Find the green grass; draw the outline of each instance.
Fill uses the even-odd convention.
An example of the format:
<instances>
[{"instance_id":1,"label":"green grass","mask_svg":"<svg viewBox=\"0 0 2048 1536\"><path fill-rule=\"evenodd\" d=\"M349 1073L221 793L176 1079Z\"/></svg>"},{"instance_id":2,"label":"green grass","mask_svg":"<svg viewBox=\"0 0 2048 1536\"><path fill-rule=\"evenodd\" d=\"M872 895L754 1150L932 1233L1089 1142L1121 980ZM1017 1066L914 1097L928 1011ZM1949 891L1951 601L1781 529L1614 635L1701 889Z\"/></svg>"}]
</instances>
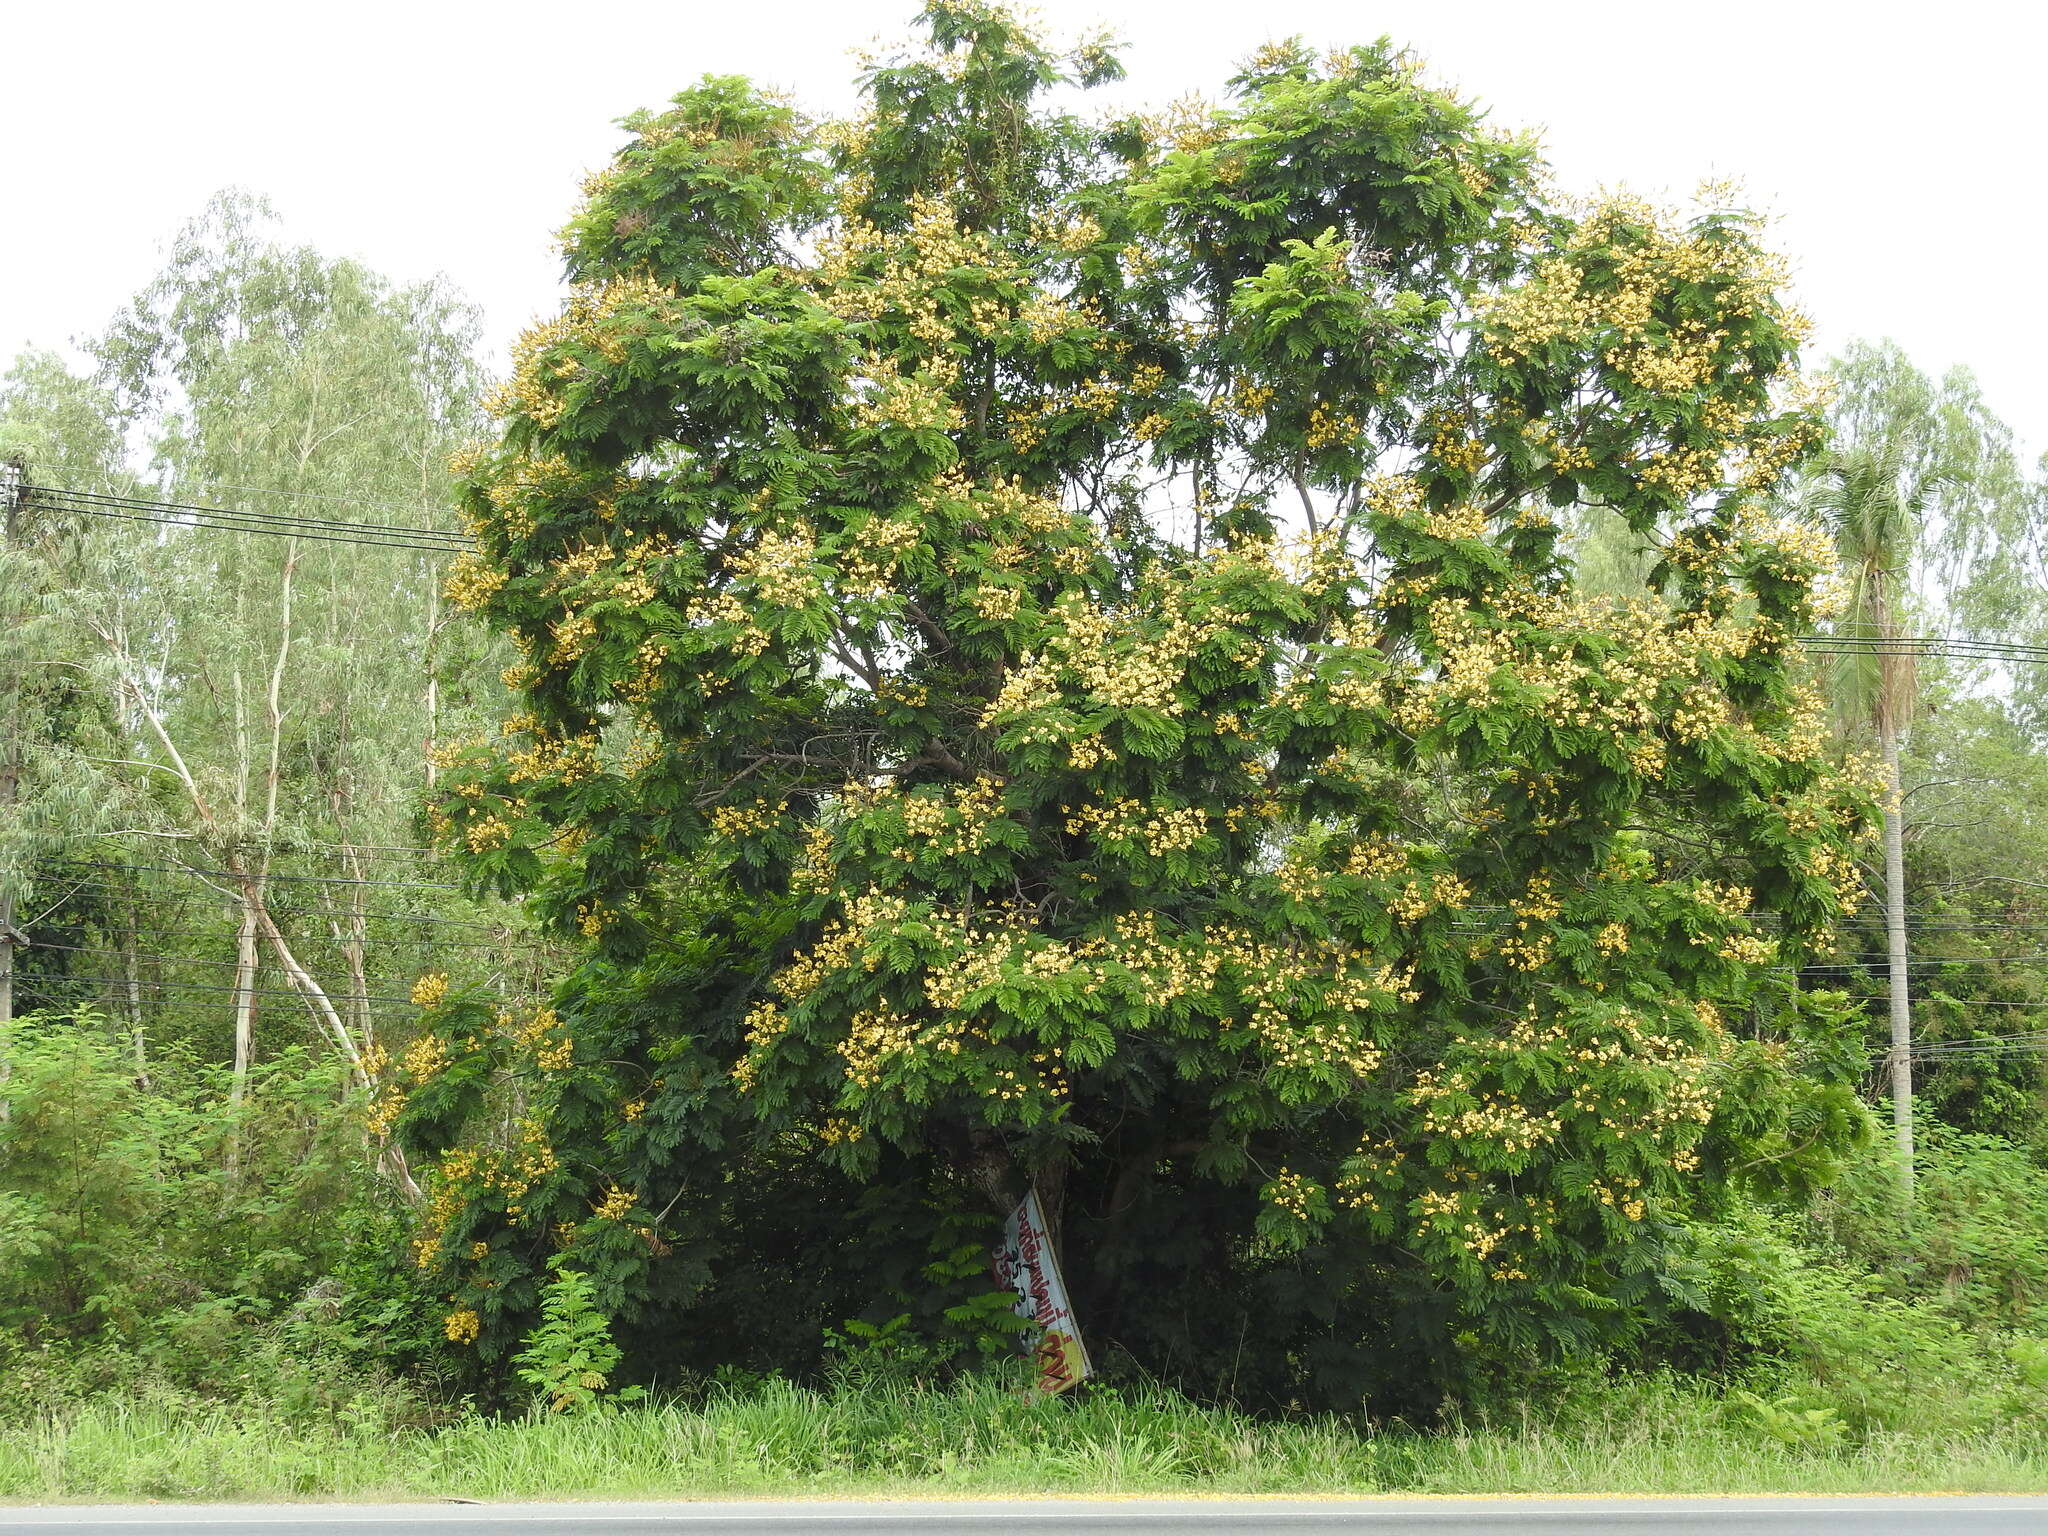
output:
<instances>
[{"instance_id":1,"label":"green grass","mask_svg":"<svg viewBox=\"0 0 2048 1536\"><path fill-rule=\"evenodd\" d=\"M870 1383L819 1393L780 1382L715 1394L698 1405L658 1404L578 1418L495 1420L472 1416L437 1430L388 1426L377 1413L287 1423L260 1410L194 1409L190 1404L101 1402L0 1432L0 1498L17 1501L136 1499L650 1498L708 1496L1095 1494L1636 1493L2048 1491L2048 1441L2039 1428L2007 1425L1969 1433L1877 1432L1833 1450L1783 1446L1700 1388L1669 1380L1635 1381L1566 1422L1534 1419L1427 1433L1365 1429L1336 1419L1262 1422L1157 1392L1098 1393L1077 1401L1026 1401L987 1381L940 1389Z\"/></svg>"}]
</instances>

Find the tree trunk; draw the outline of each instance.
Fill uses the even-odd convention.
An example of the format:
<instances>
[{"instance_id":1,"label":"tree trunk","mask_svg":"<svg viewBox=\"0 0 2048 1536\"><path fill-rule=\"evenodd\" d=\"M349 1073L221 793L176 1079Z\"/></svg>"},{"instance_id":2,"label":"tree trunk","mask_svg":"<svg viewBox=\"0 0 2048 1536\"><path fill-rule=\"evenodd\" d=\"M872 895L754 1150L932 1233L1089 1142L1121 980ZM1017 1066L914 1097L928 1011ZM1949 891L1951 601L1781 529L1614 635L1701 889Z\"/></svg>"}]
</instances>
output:
<instances>
[{"instance_id":1,"label":"tree trunk","mask_svg":"<svg viewBox=\"0 0 2048 1536\"><path fill-rule=\"evenodd\" d=\"M235 1015L230 1100L237 1108L243 1100L253 1052L253 1025L255 1009L254 983L258 960L258 927L254 900L245 900L237 938Z\"/></svg>"},{"instance_id":2,"label":"tree trunk","mask_svg":"<svg viewBox=\"0 0 2048 1536\"><path fill-rule=\"evenodd\" d=\"M0 1125L11 1118L11 1103L5 1088L12 1074L12 1045L14 1010L15 897L11 879L0 884ZM19 680L15 666L0 667L0 686L4 686L4 703L0 703L0 832L5 832L19 792L20 762ZM0 467L0 558L16 543L26 467L17 458ZM20 613L9 616L19 623Z\"/></svg>"},{"instance_id":3,"label":"tree trunk","mask_svg":"<svg viewBox=\"0 0 2048 1536\"><path fill-rule=\"evenodd\" d=\"M435 657L435 646L440 625L439 598L439 585L429 582L429 589L425 643L422 649L422 659L425 673L423 755L426 789L430 795L437 786L438 771L435 760L438 744L439 689Z\"/></svg>"},{"instance_id":4,"label":"tree trunk","mask_svg":"<svg viewBox=\"0 0 2048 1536\"><path fill-rule=\"evenodd\" d=\"M138 915L131 895L127 904L127 921L124 927L122 949L123 979L130 1024L132 1053L136 1085L147 1092L150 1086L145 1020L141 996L137 927Z\"/></svg>"},{"instance_id":5,"label":"tree trunk","mask_svg":"<svg viewBox=\"0 0 2048 1536\"><path fill-rule=\"evenodd\" d=\"M1899 1156L1902 1194L1909 1205L1914 1194L1914 1137L1912 1111L1913 1089L1910 1051L1912 1040L1909 989L1909 951L1906 921L1903 845L1904 820L1899 738L1896 729L1881 730L1880 744L1889 784L1889 797L1884 816L1885 906L1889 975L1891 1052L1889 1057L1894 1128Z\"/></svg>"},{"instance_id":6,"label":"tree trunk","mask_svg":"<svg viewBox=\"0 0 2048 1536\"><path fill-rule=\"evenodd\" d=\"M6 1089L12 1074L12 1044L14 1009L13 978L15 946L13 920L16 913L12 889L0 890L0 1125L11 1119L11 1103Z\"/></svg>"}]
</instances>

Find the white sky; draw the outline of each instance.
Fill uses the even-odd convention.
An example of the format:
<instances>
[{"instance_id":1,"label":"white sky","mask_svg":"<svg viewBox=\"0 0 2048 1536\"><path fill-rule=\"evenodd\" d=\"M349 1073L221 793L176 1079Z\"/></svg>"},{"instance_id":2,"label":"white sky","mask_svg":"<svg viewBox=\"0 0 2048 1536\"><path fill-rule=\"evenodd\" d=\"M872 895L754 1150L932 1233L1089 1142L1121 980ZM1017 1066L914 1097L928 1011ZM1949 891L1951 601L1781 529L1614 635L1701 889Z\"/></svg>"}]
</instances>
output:
<instances>
[{"instance_id":1,"label":"white sky","mask_svg":"<svg viewBox=\"0 0 2048 1536\"><path fill-rule=\"evenodd\" d=\"M494 350L555 301L553 239L584 172L608 160L618 116L662 101L702 72L747 73L824 110L848 103L852 45L905 31L916 0L666 0L409 0L319 6L203 0L77 0L6 7L0 83L0 357L92 331L154 270L169 235L220 187L243 186L271 198L291 235L408 280L444 272L482 306ZM1060 36L1106 22L1126 39L1123 99L1158 104L1194 89L1215 97L1232 64L1265 40L1297 33L1320 45L1391 36L1423 53L1435 75L1487 103L1503 125L1540 127L1563 185L1683 194L1706 175L1739 177L1773 213L1824 349L1855 335L1894 337L1931 370L1961 362L1976 369L1991 403L2035 449L2048 445L2048 381L2037 361L2048 323L2027 290L2047 248L2048 214L2036 171L2048 110L2040 85L2048 12L2030 1L1658 4L1658 0L1388 0L1377 7L1320 0L1047 0L1038 11Z\"/></svg>"}]
</instances>

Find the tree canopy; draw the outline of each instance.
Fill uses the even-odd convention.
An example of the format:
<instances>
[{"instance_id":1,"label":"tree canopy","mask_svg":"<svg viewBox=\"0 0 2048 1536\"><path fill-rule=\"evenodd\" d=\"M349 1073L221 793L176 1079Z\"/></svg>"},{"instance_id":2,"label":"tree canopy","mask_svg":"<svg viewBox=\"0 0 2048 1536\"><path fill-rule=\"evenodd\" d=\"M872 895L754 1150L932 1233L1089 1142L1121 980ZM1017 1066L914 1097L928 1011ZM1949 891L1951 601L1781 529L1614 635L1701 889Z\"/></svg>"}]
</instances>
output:
<instances>
[{"instance_id":1,"label":"tree canopy","mask_svg":"<svg viewBox=\"0 0 2048 1536\"><path fill-rule=\"evenodd\" d=\"M448 1336L502 1357L534 1317L551 1254L566 1249L645 1350L734 1358L735 1289L781 1267L842 1298L985 1334L976 1237L1030 1184L1056 1216L1083 1326L1179 1378L1343 1396L1371 1371L1448 1373L1471 1329L1525 1350L1637 1327L1682 1286L1673 1235L1738 1183L1804 1188L1867 1133L1842 1008L1789 975L1855 894L1875 775L1831 761L1824 702L1798 652L1835 557L1826 539L1763 504L1817 440L1818 413L1793 373L1801 331L1754 218L1712 192L1687 214L1621 198L1568 207L1547 190L1536 154L1383 43L1319 57L1292 43L1262 49L1215 108L1093 121L1050 104L1118 72L1104 44L1061 53L982 0L938 0L917 43L871 63L858 117L820 123L736 78L709 78L641 117L566 231L571 299L526 338L461 494L478 546L449 589L516 644L519 711L495 738L450 750L434 825L478 884L518 892L585 956L548 1011L493 1029L493 1000L430 979L394 1133L433 1168L417 1261L449 1301ZM1640 594L1596 599L1572 588L1562 520L1597 506L1655 553Z\"/></svg>"}]
</instances>

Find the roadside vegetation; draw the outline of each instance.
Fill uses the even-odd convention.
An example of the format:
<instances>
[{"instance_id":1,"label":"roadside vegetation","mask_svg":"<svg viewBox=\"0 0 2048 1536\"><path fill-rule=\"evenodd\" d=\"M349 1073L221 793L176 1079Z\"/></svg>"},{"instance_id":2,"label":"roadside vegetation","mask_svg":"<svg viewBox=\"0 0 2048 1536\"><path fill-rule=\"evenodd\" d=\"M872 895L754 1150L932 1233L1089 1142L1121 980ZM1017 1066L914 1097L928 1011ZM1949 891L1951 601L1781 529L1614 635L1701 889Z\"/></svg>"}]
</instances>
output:
<instances>
[{"instance_id":1,"label":"roadside vegetation","mask_svg":"<svg viewBox=\"0 0 2048 1536\"><path fill-rule=\"evenodd\" d=\"M0 389L0 1498L616 1497L770 1493L2019 1491L2048 1489L2048 892L2048 487L1962 370L1935 380L1885 342L1805 365L1766 227L1723 187L1682 209L1562 199L1535 151L1390 46L1261 49L1217 106L1095 122L1048 105L1120 73L1105 42L1056 49L999 4L932 0L916 40L875 60L854 118L820 123L740 79L708 78L635 118L563 235L572 295L487 396L473 315L445 284L410 288L275 239L260 201L216 199L75 368L34 353ZM1097 1374L1065 1397L1033 1391L989 1246L1027 1191L1043 1210Z\"/></svg>"},{"instance_id":2,"label":"roadside vegetation","mask_svg":"<svg viewBox=\"0 0 2048 1536\"><path fill-rule=\"evenodd\" d=\"M1761 1421L1699 1380L1638 1375L1584 1382L1575 1404L1420 1429L1326 1418L1260 1419L1149 1389L1092 1388L1082 1400L1027 1399L1019 1381L986 1376L940 1388L865 1380L805 1389L780 1382L715 1387L686 1400L587 1416L496 1419L462 1412L431 1429L408 1420L417 1408L370 1393L312 1417L261 1404L242 1409L144 1391L20 1428L0 1439L0 1498L11 1500L627 1499L842 1496L1482 1494L1486 1493L2035 1492L2048 1485L2048 1442L2037 1420L1960 1430L1927 1423L1839 1438Z\"/></svg>"}]
</instances>

